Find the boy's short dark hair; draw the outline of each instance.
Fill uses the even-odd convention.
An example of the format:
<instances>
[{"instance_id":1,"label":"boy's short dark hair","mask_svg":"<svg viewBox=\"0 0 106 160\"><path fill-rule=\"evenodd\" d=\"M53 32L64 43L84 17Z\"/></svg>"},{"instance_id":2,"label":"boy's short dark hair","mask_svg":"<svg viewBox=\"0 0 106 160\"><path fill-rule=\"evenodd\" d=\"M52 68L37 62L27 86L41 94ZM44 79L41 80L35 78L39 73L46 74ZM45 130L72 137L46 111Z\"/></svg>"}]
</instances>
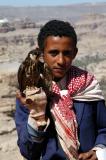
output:
<instances>
[{"instance_id":1,"label":"boy's short dark hair","mask_svg":"<svg viewBox=\"0 0 106 160\"><path fill-rule=\"evenodd\" d=\"M49 36L60 36L60 37L64 36L72 38L76 46L77 42L77 36L75 31L73 27L73 26L70 25L70 23L59 20L52 20L48 22L41 28L41 29L38 35L38 40L37 38L38 42L38 45L41 50L45 49L44 48L45 39Z\"/></svg>"}]
</instances>

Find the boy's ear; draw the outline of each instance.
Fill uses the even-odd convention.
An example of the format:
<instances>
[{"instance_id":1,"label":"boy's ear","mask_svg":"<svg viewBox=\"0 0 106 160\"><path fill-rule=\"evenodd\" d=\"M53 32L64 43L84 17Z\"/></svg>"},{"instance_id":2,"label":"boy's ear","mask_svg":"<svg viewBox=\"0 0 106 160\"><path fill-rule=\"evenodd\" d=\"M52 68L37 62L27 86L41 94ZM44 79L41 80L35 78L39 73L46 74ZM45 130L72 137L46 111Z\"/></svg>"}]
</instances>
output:
<instances>
[{"instance_id":1,"label":"boy's ear","mask_svg":"<svg viewBox=\"0 0 106 160\"><path fill-rule=\"evenodd\" d=\"M76 55L78 51L78 50L77 46L76 49Z\"/></svg>"},{"instance_id":2,"label":"boy's ear","mask_svg":"<svg viewBox=\"0 0 106 160\"><path fill-rule=\"evenodd\" d=\"M78 50L77 46L74 50L73 60L76 56L78 51Z\"/></svg>"}]
</instances>

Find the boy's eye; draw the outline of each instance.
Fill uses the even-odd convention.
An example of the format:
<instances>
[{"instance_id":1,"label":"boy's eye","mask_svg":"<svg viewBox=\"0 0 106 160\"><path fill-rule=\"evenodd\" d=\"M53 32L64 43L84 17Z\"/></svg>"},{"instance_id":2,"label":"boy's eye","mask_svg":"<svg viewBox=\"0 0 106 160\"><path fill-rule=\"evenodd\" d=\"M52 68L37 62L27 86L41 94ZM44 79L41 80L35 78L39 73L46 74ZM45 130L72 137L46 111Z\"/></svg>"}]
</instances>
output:
<instances>
[{"instance_id":1,"label":"boy's eye","mask_svg":"<svg viewBox=\"0 0 106 160\"><path fill-rule=\"evenodd\" d=\"M70 57L73 55L72 50L63 50L62 52L63 56ZM59 54L60 52L61 54L61 51L54 49L55 50L50 50L48 53L53 56L55 56Z\"/></svg>"},{"instance_id":2,"label":"boy's eye","mask_svg":"<svg viewBox=\"0 0 106 160\"><path fill-rule=\"evenodd\" d=\"M70 50L65 50L67 51L63 51L63 55L66 56L71 57L73 54L74 53Z\"/></svg>"},{"instance_id":3,"label":"boy's eye","mask_svg":"<svg viewBox=\"0 0 106 160\"><path fill-rule=\"evenodd\" d=\"M59 51L57 50L50 50L49 53L50 54L53 56L57 56L55 55L59 54Z\"/></svg>"}]
</instances>

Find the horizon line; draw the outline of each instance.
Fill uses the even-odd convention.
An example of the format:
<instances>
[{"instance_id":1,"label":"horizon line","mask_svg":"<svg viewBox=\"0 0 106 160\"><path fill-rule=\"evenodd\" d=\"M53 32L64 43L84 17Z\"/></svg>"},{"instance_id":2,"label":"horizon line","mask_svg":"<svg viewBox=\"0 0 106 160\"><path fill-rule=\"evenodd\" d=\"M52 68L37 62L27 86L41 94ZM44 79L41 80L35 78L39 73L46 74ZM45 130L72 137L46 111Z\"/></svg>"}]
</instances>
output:
<instances>
[{"instance_id":1,"label":"horizon line","mask_svg":"<svg viewBox=\"0 0 106 160\"><path fill-rule=\"evenodd\" d=\"M103 2L77 2L79 3L75 2L68 4L56 4L52 5L54 4L50 5L46 4L47 5L42 4L44 5L39 4L41 5L0 5L0 7L50 7L63 6L76 5L86 4L90 4L94 5L95 4L99 4L106 3L105 1L101 1Z\"/></svg>"}]
</instances>

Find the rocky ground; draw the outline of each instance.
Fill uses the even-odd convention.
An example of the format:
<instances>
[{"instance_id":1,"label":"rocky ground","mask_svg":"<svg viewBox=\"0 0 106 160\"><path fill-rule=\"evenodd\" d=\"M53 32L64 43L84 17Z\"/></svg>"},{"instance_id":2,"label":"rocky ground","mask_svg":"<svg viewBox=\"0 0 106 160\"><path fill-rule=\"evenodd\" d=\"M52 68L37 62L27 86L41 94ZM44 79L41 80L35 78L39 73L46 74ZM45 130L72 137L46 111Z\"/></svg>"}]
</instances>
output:
<instances>
[{"instance_id":1,"label":"rocky ground","mask_svg":"<svg viewBox=\"0 0 106 160\"><path fill-rule=\"evenodd\" d=\"M0 92L0 146L0 159L3 160L21 160L22 156L21 158L17 145L16 140L17 142L17 135L14 121L15 103L15 93L17 89L17 79L16 75L18 67L21 62L26 56L29 51L33 48L35 47L36 36L37 36L39 29L35 29L30 28L32 29L21 29L10 32L0 34ZM75 26L78 36L78 49L79 47L78 55L75 62L78 66L85 68L91 72L95 74L100 83L106 98L106 15L89 15L85 17L83 17L80 21L75 24Z\"/></svg>"},{"instance_id":2,"label":"rocky ground","mask_svg":"<svg viewBox=\"0 0 106 160\"><path fill-rule=\"evenodd\" d=\"M0 75L0 91L1 89L0 96L0 159L3 160L8 160L6 159L12 160L16 159L17 160L21 160L21 156L18 149L17 144L17 136L16 129L14 121L15 102L15 94L16 90L15 83L14 84L13 85L13 81L15 82L16 77L15 75L16 75L11 69L10 71L9 69L8 74L2 72ZM6 71L6 68L5 69Z\"/></svg>"}]
</instances>

